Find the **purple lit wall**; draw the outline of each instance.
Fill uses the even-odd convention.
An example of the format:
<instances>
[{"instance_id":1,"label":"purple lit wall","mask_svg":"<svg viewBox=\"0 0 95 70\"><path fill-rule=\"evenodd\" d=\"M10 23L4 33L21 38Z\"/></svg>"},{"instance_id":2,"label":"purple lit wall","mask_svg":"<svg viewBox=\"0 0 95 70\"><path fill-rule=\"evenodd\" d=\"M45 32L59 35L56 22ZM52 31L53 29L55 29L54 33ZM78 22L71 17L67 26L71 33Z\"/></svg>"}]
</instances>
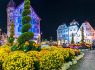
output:
<instances>
[{"instance_id":1,"label":"purple lit wall","mask_svg":"<svg viewBox=\"0 0 95 70\"><path fill-rule=\"evenodd\" d=\"M17 7L16 8L14 7L8 7L7 10L7 33L8 37L10 33L9 34L11 20L14 20L15 26L15 35L16 39L20 34L21 36L22 21L21 23L22 17L22 13L24 9L24 2L22 3ZM31 14L30 15L32 19L30 23L32 24L32 26L30 30L30 31L34 33L34 39L37 40L40 35L40 20L41 20L35 12L33 8L31 6L30 10L31 8Z\"/></svg>"}]
</instances>

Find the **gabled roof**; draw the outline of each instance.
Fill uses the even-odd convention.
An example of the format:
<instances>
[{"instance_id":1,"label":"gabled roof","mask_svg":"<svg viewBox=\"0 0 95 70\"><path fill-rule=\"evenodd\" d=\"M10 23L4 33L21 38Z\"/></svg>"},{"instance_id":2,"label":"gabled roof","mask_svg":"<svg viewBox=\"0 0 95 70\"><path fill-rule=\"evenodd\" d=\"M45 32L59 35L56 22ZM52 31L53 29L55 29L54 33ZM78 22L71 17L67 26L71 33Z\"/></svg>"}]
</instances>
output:
<instances>
[{"instance_id":1,"label":"gabled roof","mask_svg":"<svg viewBox=\"0 0 95 70\"><path fill-rule=\"evenodd\" d=\"M61 25L57 28L57 30L62 29L63 29L65 25L65 28L68 28L66 24L63 24Z\"/></svg>"},{"instance_id":2,"label":"gabled roof","mask_svg":"<svg viewBox=\"0 0 95 70\"><path fill-rule=\"evenodd\" d=\"M37 14L31 5L31 9L32 11L36 16L40 21L41 19ZM18 6L15 8L17 9L21 6L23 5L24 8L24 2L23 2Z\"/></svg>"},{"instance_id":3,"label":"gabled roof","mask_svg":"<svg viewBox=\"0 0 95 70\"><path fill-rule=\"evenodd\" d=\"M84 21L81 25L79 29L86 23L95 31L95 30L88 21Z\"/></svg>"},{"instance_id":4,"label":"gabled roof","mask_svg":"<svg viewBox=\"0 0 95 70\"><path fill-rule=\"evenodd\" d=\"M12 0L10 0L7 6L8 7L15 7L15 2Z\"/></svg>"},{"instance_id":5,"label":"gabled roof","mask_svg":"<svg viewBox=\"0 0 95 70\"><path fill-rule=\"evenodd\" d=\"M80 25L79 24L74 18L72 22L70 22L70 26L76 25Z\"/></svg>"}]
</instances>

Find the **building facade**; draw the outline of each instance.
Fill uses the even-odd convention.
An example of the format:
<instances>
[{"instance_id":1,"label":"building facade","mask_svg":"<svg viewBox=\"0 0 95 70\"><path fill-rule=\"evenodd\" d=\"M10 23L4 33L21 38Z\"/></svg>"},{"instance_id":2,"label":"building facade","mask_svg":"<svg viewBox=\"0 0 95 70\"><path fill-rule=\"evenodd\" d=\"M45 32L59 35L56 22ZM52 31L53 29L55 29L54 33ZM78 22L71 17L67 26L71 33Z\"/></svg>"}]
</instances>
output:
<instances>
[{"instance_id":1,"label":"building facade","mask_svg":"<svg viewBox=\"0 0 95 70\"><path fill-rule=\"evenodd\" d=\"M84 36L84 41L90 43L92 43L95 39L95 31L92 27L88 21L84 21L86 22L82 23L81 27L79 29L75 38L76 38L77 42L80 42L82 38L82 35L81 30L83 26Z\"/></svg>"},{"instance_id":2,"label":"building facade","mask_svg":"<svg viewBox=\"0 0 95 70\"><path fill-rule=\"evenodd\" d=\"M75 37L78 31L79 27L79 23L77 21L73 20L68 27L69 29L69 33L68 31L69 38L68 43L71 43L72 35L73 33L74 37L74 41L76 42Z\"/></svg>"},{"instance_id":3,"label":"building facade","mask_svg":"<svg viewBox=\"0 0 95 70\"><path fill-rule=\"evenodd\" d=\"M71 39L72 39L72 33L74 35L74 41L75 43L79 43L81 41L82 38L82 32L81 30L83 26L83 31L84 31L84 41L88 43L92 43L92 41L94 41L95 40L95 30L92 27L89 22L85 21L84 23L83 22L81 26L79 26L79 23L77 21L73 20L67 28L66 24L63 24L58 27L58 29L57 29L57 40L61 42L60 44L61 44L65 42L65 43L71 43ZM69 29L66 32L64 31L65 30L65 28L62 27L62 26L66 26L66 29ZM62 40L66 40L63 42ZM62 32L60 33L60 32ZM61 30L61 31L60 30Z\"/></svg>"},{"instance_id":4,"label":"building facade","mask_svg":"<svg viewBox=\"0 0 95 70\"><path fill-rule=\"evenodd\" d=\"M15 35L14 37L17 38L23 33L21 33L22 23L22 13L24 9L24 2L19 5L20 6L15 7L15 2L12 0L10 0L10 1L7 6L7 34L9 38L10 32L10 25L12 21L14 21L15 27L14 29ZM39 38L40 34L40 20L41 20L38 15L37 15L32 7L32 5L30 9L31 11L30 17L32 18L32 19L30 23L32 24L32 26L30 30L30 31L34 33L34 39L32 40L37 40Z\"/></svg>"},{"instance_id":5,"label":"building facade","mask_svg":"<svg viewBox=\"0 0 95 70\"><path fill-rule=\"evenodd\" d=\"M69 30L66 24L64 22L63 25L60 25L57 30L57 40L61 42L59 43L67 42L69 39L68 30ZM64 30L63 31L63 29L64 29Z\"/></svg>"}]
</instances>

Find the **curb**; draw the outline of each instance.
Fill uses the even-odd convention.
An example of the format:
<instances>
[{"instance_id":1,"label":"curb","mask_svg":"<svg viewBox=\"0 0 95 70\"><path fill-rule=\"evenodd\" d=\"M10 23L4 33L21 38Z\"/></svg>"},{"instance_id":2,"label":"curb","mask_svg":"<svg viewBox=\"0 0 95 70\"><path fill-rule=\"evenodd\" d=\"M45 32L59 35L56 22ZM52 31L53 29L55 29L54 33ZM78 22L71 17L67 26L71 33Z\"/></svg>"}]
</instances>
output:
<instances>
[{"instance_id":1,"label":"curb","mask_svg":"<svg viewBox=\"0 0 95 70\"><path fill-rule=\"evenodd\" d=\"M84 55L84 53L79 54L81 55L76 56L74 60L72 61L67 62L69 63L64 63L61 68L60 70L65 70L69 69L71 65L77 64L77 61L81 59Z\"/></svg>"}]
</instances>

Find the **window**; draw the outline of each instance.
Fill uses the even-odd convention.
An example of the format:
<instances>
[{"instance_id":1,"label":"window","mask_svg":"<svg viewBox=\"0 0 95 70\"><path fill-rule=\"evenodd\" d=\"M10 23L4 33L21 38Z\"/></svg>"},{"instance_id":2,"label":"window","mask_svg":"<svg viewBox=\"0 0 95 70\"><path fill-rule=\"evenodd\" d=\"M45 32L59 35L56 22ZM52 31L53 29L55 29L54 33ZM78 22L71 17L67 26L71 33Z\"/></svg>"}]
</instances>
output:
<instances>
[{"instance_id":1,"label":"window","mask_svg":"<svg viewBox=\"0 0 95 70\"><path fill-rule=\"evenodd\" d=\"M65 35L62 36L65 37Z\"/></svg>"},{"instance_id":2,"label":"window","mask_svg":"<svg viewBox=\"0 0 95 70\"><path fill-rule=\"evenodd\" d=\"M37 33L39 33L39 29L37 29Z\"/></svg>"},{"instance_id":3,"label":"window","mask_svg":"<svg viewBox=\"0 0 95 70\"><path fill-rule=\"evenodd\" d=\"M10 23L12 21L10 18Z\"/></svg>"},{"instance_id":4,"label":"window","mask_svg":"<svg viewBox=\"0 0 95 70\"><path fill-rule=\"evenodd\" d=\"M18 32L21 32L22 25L19 25L18 30Z\"/></svg>"},{"instance_id":5,"label":"window","mask_svg":"<svg viewBox=\"0 0 95 70\"><path fill-rule=\"evenodd\" d=\"M79 37L80 37L80 35L76 35Z\"/></svg>"},{"instance_id":6,"label":"window","mask_svg":"<svg viewBox=\"0 0 95 70\"><path fill-rule=\"evenodd\" d=\"M68 32L68 30L65 31Z\"/></svg>"},{"instance_id":7,"label":"window","mask_svg":"<svg viewBox=\"0 0 95 70\"><path fill-rule=\"evenodd\" d=\"M10 12L13 12L13 10L10 10Z\"/></svg>"},{"instance_id":8,"label":"window","mask_svg":"<svg viewBox=\"0 0 95 70\"><path fill-rule=\"evenodd\" d=\"M91 28L86 28L86 30L91 30Z\"/></svg>"},{"instance_id":9,"label":"window","mask_svg":"<svg viewBox=\"0 0 95 70\"><path fill-rule=\"evenodd\" d=\"M73 29L69 30L72 31L72 30Z\"/></svg>"},{"instance_id":10,"label":"window","mask_svg":"<svg viewBox=\"0 0 95 70\"><path fill-rule=\"evenodd\" d=\"M84 24L87 25L87 23Z\"/></svg>"},{"instance_id":11,"label":"window","mask_svg":"<svg viewBox=\"0 0 95 70\"><path fill-rule=\"evenodd\" d=\"M33 30L34 34L36 31L34 27Z\"/></svg>"},{"instance_id":12,"label":"window","mask_svg":"<svg viewBox=\"0 0 95 70\"><path fill-rule=\"evenodd\" d=\"M31 23L34 24L38 22L34 19L32 19Z\"/></svg>"},{"instance_id":13,"label":"window","mask_svg":"<svg viewBox=\"0 0 95 70\"><path fill-rule=\"evenodd\" d=\"M18 17L18 23L21 23L21 19L22 18Z\"/></svg>"},{"instance_id":14,"label":"window","mask_svg":"<svg viewBox=\"0 0 95 70\"><path fill-rule=\"evenodd\" d=\"M94 33L90 33L90 36L94 36Z\"/></svg>"},{"instance_id":15,"label":"window","mask_svg":"<svg viewBox=\"0 0 95 70\"><path fill-rule=\"evenodd\" d=\"M22 14L22 9L20 9L20 14Z\"/></svg>"},{"instance_id":16,"label":"window","mask_svg":"<svg viewBox=\"0 0 95 70\"><path fill-rule=\"evenodd\" d=\"M12 15L11 17L10 15L10 19L13 19Z\"/></svg>"}]
</instances>

